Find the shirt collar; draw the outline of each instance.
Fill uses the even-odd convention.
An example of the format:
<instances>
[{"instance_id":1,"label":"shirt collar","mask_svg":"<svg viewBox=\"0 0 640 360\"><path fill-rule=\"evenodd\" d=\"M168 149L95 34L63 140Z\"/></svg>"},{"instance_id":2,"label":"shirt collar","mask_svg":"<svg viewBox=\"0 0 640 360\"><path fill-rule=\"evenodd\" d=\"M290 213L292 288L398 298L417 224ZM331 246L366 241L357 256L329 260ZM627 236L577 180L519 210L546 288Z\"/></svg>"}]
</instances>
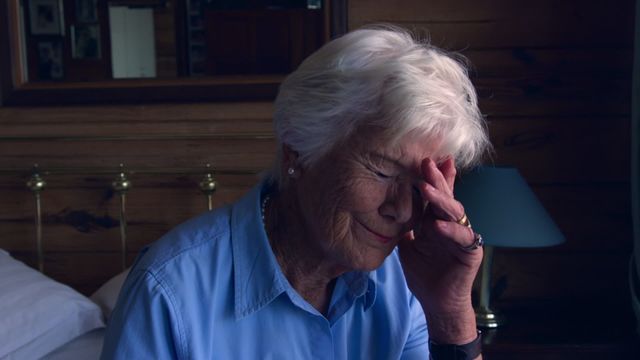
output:
<instances>
[{"instance_id":1,"label":"shirt collar","mask_svg":"<svg viewBox=\"0 0 640 360\"><path fill-rule=\"evenodd\" d=\"M233 206L231 217L231 235L234 269L235 315L237 319L248 315L266 305L280 294L286 290L286 282L269 244L262 221L261 210L261 196L265 187L263 183L254 188Z\"/></svg>"},{"instance_id":2,"label":"shirt collar","mask_svg":"<svg viewBox=\"0 0 640 360\"><path fill-rule=\"evenodd\" d=\"M235 315L236 319L242 318L260 309L268 304L284 292L295 292L282 272L272 251L263 225L261 209L261 200L269 187L266 180L255 187L232 207L231 220L231 235L234 269ZM354 271L341 276L347 286L349 295L353 300L364 295L364 310L369 309L375 301L376 289L376 277L375 272L360 272Z\"/></svg>"}]
</instances>

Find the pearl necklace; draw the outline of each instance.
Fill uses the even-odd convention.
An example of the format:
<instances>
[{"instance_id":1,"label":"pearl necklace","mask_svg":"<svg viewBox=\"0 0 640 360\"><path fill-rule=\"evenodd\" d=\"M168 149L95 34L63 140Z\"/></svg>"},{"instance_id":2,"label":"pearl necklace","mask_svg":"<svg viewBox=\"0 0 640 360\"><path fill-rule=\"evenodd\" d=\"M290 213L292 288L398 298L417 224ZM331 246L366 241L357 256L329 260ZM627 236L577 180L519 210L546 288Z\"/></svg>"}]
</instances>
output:
<instances>
[{"instance_id":1,"label":"pearl necklace","mask_svg":"<svg viewBox=\"0 0 640 360\"><path fill-rule=\"evenodd\" d=\"M261 218L263 226L266 233L266 224L265 220L266 206L270 198L270 196L268 195L266 195L263 200L261 206Z\"/></svg>"}]
</instances>

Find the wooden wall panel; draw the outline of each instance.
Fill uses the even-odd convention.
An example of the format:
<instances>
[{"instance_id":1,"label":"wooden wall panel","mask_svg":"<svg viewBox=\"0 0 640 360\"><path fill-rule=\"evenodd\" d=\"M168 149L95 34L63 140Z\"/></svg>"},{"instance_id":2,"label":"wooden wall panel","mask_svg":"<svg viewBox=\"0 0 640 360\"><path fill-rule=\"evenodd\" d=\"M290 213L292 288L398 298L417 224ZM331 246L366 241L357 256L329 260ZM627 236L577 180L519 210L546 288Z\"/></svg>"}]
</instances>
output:
<instances>
[{"instance_id":1,"label":"wooden wall panel","mask_svg":"<svg viewBox=\"0 0 640 360\"><path fill-rule=\"evenodd\" d=\"M628 268L628 261L621 261L620 253L602 252L574 252L569 254L552 250L537 251L529 250L502 250L495 253L494 272L495 286L499 287L493 300L498 301L506 299L517 300L525 299L554 300L561 302L571 294L570 298L582 305L588 303L603 305L603 301L614 302L625 304L629 301L626 289L628 282L627 278L619 275L626 272ZM618 315L624 313L624 309L611 309L612 314ZM609 319L613 323L619 320L613 317Z\"/></svg>"},{"instance_id":2,"label":"wooden wall panel","mask_svg":"<svg viewBox=\"0 0 640 360\"><path fill-rule=\"evenodd\" d=\"M117 135L121 136L168 135L190 135L194 137L204 134L212 136L227 136L240 133L271 133L271 123L272 105L268 103L240 103L196 104L135 105L117 106L82 106L25 108L21 107L3 108L0 112L0 135L13 137L26 136L32 137L57 135L64 136L106 136Z\"/></svg>"},{"instance_id":3,"label":"wooden wall panel","mask_svg":"<svg viewBox=\"0 0 640 360\"><path fill-rule=\"evenodd\" d=\"M32 164L38 163L47 185L42 194L43 241L45 253L45 273L88 294L120 270L119 198L111 188L121 162L125 163L127 175L133 186L127 193L127 223L128 255L131 260L142 247L156 240L176 225L206 210L206 199L197 186L206 172L205 163L211 163L218 188L213 197L213 207L232 203L258 182L260 173L271 165L275 151L271 120L272 105L263 103L238 103L234 104L194 104L139 106L91 106L36 108L0 108L0 239L0 247L33 265L35 261L35 200L25 184L30 176Z\"/></svg>"},{"instance_id":4,"label":"wooden wall panel","mask_svg":"<svg viewBox=\"0 0 640 360\"><path fill-rule=\"evenodd\" d=\"M270 162L275 150L273 140L247 138L238 140L131 140L99 141L93 140L46 142L6 142L0 145L0 150L3 154L1 165L14 168L28 168L30 160L37 160L40 165L45 168L98 166L117 170L118 164L123 163L129 168L198 167L210 162L215 168L245 170L266 167Z\"/></svg>"},{"instance_id":5,"label":"wooden wall panel","mask_svg":"<svg viewBox=\"0 0 640 360\"><path fill-rule=\"evenodd\" d=\"M631 223L629 191L628 186L618 183L582 185L571 183L565 184L544 184L540 185L532 184L535 193L567 239L567 243L548 250L566 254L569 258L573 253L616 253L620 255L620 260L626 263L626 257L632 245Z\"/></svg>"},{"instance_id":6,"label":"wooden wall panel","mask_svg":"<svg viewBox=\"0 0 640 360\"><path fill-rule=\"evenodd\" d=\"M157 77L162 78L169 78L176 77L178 73L177 68L177 56L176 45L177 47L176 34L175 13L177 6L175 0L168 0L164 7L158 7L154 9L153 14L155 37L156 65Z\"/></svg>"},{"instance_id":7,"label":"wooden wall panel","mask_svg":"<svg viewBox=\"0 0 640 360\"><path fill-rule=\"evenodd\" d=\"M88 294L121 270L119 266L121 247L119 223L120 202L118 197L111 192L107 181L105 185L88 188L48 188L42 193L43 229L43 246L45 253L45 273ZM179 180L185 186L177 186L175 181L164 187L146 187L144 182L136 182L133 176L134 187L127 193L127 239L129 263L144 246L158 239L178 224L206 211L206 200L197 187L198 177L191 181ZM31 194L25 189L20 191L12 190L9 198L16 198L0 211L0 247L31 264L35 264L36 250L34 219L35 211ZM233 203L258 181L257 175L253 174L234 182L225 182L223 175L219 185L220 189L213 195L213 206L218 207Z\"/></svg>"},{"instance_id":8,"label":"wooden wall panel","mask_svg":"<svg viewBox=\"0 0 640 360\"><path fill-rule=\"evenodd\" d=\"M496 280L507 279L508 285L500 296L502 300L555 298L586 299L612 295L623 304L626 294L626 267L630 245L629 176L629 127L633 0L624 0L612 6L576 0L557 2L551 0L515 2L506 0L477 1L413 0L349 0L349 28L384 21L429 33L434 44L460 51L472 61L471 77L478 90L481 109L487 115L491 137L496 149L493 163L518 167L568 239L566 244L555 248L519 250L498 249L496 253ZM118 164L123 161L131 171L134 188L129 195L130 255L178 223L202 210L203 200L195 187L201 173L152 175L142 171L158 167L201 168L208 161L218 170L219 190L214 196L215 204L231 202L254 184L256 174L270 164L275 147L271 126L272 105L268 103L239 103L45 107L33 108L0 108L0 170L0 214L0 247L8 248L19 257L33 263L33 199L23 186L35 161L44 169L90 167L99 173L48 174L49 187L43 195L46 229L47 273L86 292L119 271L119 228L112 226L118 214L118 200L108 189ZM74 218L80 214L87 215L85 223Z\"/></svg>"},{"instance_id":9,"label":"wooden wall panel","mask_svg":"<svg viewBox=\"0 0 640 360\"><path fill-rule=\"evenodd\" d=\"M476 49L468 48L460 50L470 61L472 76L484 78L503 77L544 76L548 78L558 78L575 76L580 77L587 73L594 77L609 79L627 80L631 74L633 56L632 49L628 47L603 49L590 47L584 48L534 48L519 46L511 48L495 49Z\"/></svg>"},{"instance_id":10,"label":"wooden wall panel","mask_svg":"<svg viewBox=\"0 0 640 360\"><path fill-rule=\"evenodd\" d=\"M630 130L629 117L607 117L599 118L574 116L570 118L552 117L495 118L489 117L489 127L491 139L496 151L493 160L496 164L516 166L531 183L578 183L582 184L607 183L628 183L630 174L630 139L628 135Z\"/></svg>"},{"instance_id":11,"label":"wooden wall panel","mask_svg":"<svg viewBox=\"0 0 640 360\"><path fill-rule=\"evenodd\" d=\"M111 192L108 186L104 188L86 189L47 189L42 194L43 234L45 250L74 252L79 251L116 252L120 250L119 218L120 204L119 197ZM195 182L191 188L162 188L134 187L127 195L126 205L129 245L129 251L136 252L149 242L154 240L177 224L206 211L206 200ZM10 228L3 232L2 247L8 250L27 252L35 250L35 236L34 223L35 207L30 195L26 189L27 196L21 196L27 206L15 207L8 206L0 215L0 221L11 224ZM213 206L217 207L229 204L241 197L249 187L257 182L257 176L250 176L252 185L246 186L219 184L220 188L213 197Z\"/></svg>"},{"instance_id":12,"label":"wooden wall panel","mask_svg":"<svg viewBox=\"0 0 640 360\"><path fill-rule=\"evenodd\" d=\"M574 0L558 2L553 0L527 1L490 0L481 1L465 0L461 1L433 0L426 1L414 0L350 0L349 5L349 28L353 29L372 23L390 23L421 30L430 33L433 44L450 49L524 47L587 47L592 48L621 46L626 47L632 42L633 32L634 2L629 0L617 2L611 6L605 6L600 2Z\"/></svg>"},{"instance_id":13,"label":"wooden wall panel","mask_svg":"<svg viewBox=\"0 0 640 360\"><path fill-rule=\"evenodd\" d=\"M478 94L480 107L483 113L493 117L498 116L546 116L553 115L570 116L626 116L630 114L630 93L631 89L629 79L607 79L593 77L588 72L580 76L564 77L548 75L544 76L523 74L519 77L487 78L473 78Z\"/></svg>"},{"instance_id":14,"label":"wooden wall panel","mask_svg":"<svg viewBox=\"0 0 640 360\"><path fill-rule=\"evenodd\" d=\"M628 307L627 267L631 245L631 222L629 193L630 157L630 110L634 0L625 0L610 6L588 1L522 1L492 0L488 1L350 0L349 5L349 27L353 29L369 24L384 22L407 28L423 36L428 36L433 44L465 55L471 62L470 74L478 92L480 108L489 121L489 130L496 152L491 162L500 165L515 166L520 170L567 238L567 244L548 249L496 250L494 273L500 300L531 299L573 299L581 302L608 299Z\"/></svg>"}]
</instances>

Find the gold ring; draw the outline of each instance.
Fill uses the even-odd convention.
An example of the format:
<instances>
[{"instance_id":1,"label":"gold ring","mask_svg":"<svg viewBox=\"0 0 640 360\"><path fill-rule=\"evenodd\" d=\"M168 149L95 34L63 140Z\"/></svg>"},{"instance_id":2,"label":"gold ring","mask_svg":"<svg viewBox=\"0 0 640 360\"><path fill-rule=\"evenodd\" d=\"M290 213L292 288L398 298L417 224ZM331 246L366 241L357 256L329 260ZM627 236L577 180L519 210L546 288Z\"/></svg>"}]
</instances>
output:
<instances>
[{"instance_id":1,"label":"gold ring","mask_svg":"<svg viewBox=\"0 0 640 360\"><path fill-rule=\"evenodd\" d=\"M461 224L459 225L465 226L471 228L471 225L469 220L466 214L467 213L464 213L461 218L456 221L456 223Z\"/></svg>"}]
</instances>

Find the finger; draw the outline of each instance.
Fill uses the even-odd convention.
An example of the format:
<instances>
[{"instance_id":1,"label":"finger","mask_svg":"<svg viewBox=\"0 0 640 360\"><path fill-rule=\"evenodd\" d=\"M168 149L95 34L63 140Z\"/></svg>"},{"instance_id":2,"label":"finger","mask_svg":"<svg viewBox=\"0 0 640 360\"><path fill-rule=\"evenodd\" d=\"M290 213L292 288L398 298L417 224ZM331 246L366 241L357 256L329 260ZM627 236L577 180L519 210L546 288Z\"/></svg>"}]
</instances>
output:
<instances>
[{"instance_id":1,"label":"finger","mask_svg":"<svg viewBox=\"0 0 640 360\"><path fill-rule=\"evenodd\" d=\"M429 227L430 236L437 241L450 245L451 247L461 251L466 251L463 249L474 244L475 240L475 234L471 228L454 223L437 219L434 219L433 226ZM420 249L421 243L415 241L415 245Z\"/></svg>"},{"instance_id":2,"label":"finger","mask_svg":"<svg viewBox=\"0 0 640 360\"><path fill-rule=\"evenodd\" d=\"M436 188L450 195L454 194L453 193L447 182L447 181L442 173L438 168L435 162L431 158L427 158L422 161L421 166L421 170L424 181Z\"/></svg>"},{"instance_id":3,"label":"finger","mask_svg":"<svg viewBox=\"0 0 640 360\"><path fill-rule=\"evenodd\" d=\"M448 185L452 192L454 188L455 178L457 172L455 166L455 162L451 156L449 156L437 167L443 175Z\"/></svg>"},{"instance_id":4,"label":"finger","mask_svg":"<svg viewBox=\"0 0 640 360\"><path fill-rule=\"evenodd\" d=\"M424 184L424 192L423 197L428 203L429 210L439 219L447 221L454 221L454 222L463 217L464 213L465 213L463 205L449 194L437 189L430 184Z\"/></svg>"}]
</instances>

